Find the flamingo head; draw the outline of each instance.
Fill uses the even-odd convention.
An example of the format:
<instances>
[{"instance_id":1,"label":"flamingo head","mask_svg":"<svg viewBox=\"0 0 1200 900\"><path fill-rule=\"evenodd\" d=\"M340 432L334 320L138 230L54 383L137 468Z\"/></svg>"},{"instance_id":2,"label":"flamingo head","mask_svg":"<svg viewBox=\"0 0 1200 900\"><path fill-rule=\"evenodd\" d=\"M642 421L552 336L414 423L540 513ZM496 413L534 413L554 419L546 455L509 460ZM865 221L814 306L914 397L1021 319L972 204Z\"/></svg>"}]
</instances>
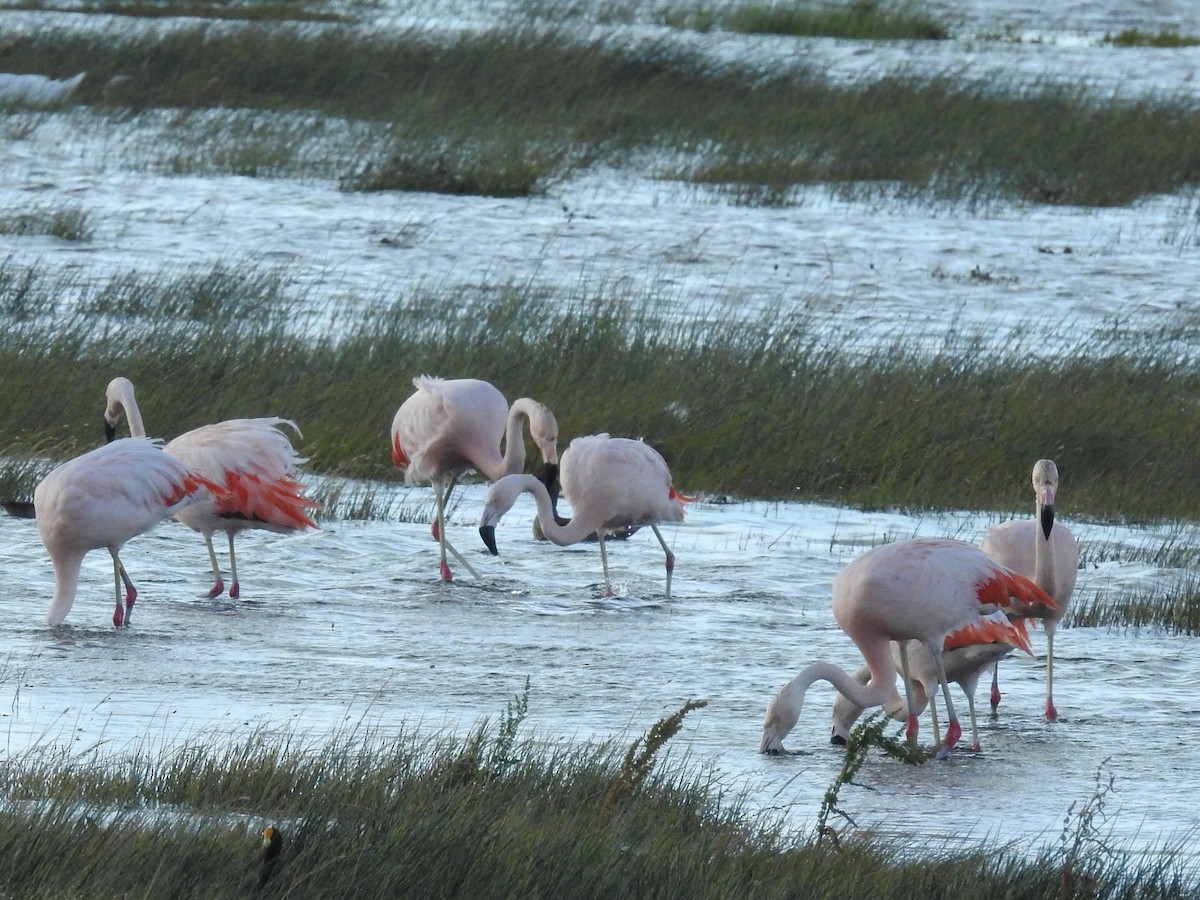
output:
<instances>
[{"instance_id":1,"label":"flamingo head","mask_svg":"<svg viewBox=\"0 0 1200 900\"><path fill-rule=\"evenodd\" d=\"M557 442L559 429L556 419L550 409L543 404L533 401L529 419L530 433L546 464L557 466L558 462Z\"/></svg>"},{"instance_id":2,"label":"flamingo head","mask_svg":"<svg viewBox=\"0 0 1200 900\"><path fill-rule=\"evenodd\" d=\"M479 531L484 544L493 555L499 555L495 538L495 527L512 506L523 491L533 489L532 485L541 484L535 477L526 475L514 474L503 477L492 484L486 496L484 509L480 522Z\"/></svg>"},{"instance_id":3,"label":"flamingo head","mask_svg":"<svg viewBox=\"0 0 1200 900\"><path fill-rule=\"evenodd\" d=\"M760 746L760 753L778 755L786 752L782 742L795 726L799 718L803 697L798 701L793 701L784 690L771 702L764 719L763 730Z\"/></svg>"},{"instance_id":4,"label":"flamingo head","mask_svg":"<svg viewBox=\"0 0 1200 900\"><path fill-rule=\"evenodd\" d=\"M106 442L111 442L116 438L117 426L122 415L128 415L128 408L132 404L134 396L134 387L130 380L119 375L109 383L106 389L106 405L104 413L105 433Z\"/></svg>"},{"instance_id":5,"label":"flamingo head","mask_svg":"<svg viewBox=\"0 0 1200 900\"><path fill-rule=\"evenodd\" d=\"M1054 520L1054 506L1057 489L1059 482L1059 474L1055 463L1048 459L1041 459L1035 465L1032 477L1032 481L1036 496L1038 519L1045 538L1049 540Z\"/></svg>"}]
</instances>

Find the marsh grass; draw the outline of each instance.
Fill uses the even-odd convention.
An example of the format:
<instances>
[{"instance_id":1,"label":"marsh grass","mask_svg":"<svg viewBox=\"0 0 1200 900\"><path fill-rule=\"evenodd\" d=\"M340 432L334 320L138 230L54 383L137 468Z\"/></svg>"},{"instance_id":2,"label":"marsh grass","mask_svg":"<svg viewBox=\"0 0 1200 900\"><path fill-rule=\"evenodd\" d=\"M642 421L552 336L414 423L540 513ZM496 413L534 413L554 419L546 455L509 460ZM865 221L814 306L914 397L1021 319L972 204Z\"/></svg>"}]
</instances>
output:
<instances>
[{"instance_id":1,"label":"marsh grass","mask_svg":"<svg viewBox=\"0 0 1200 900\"><path fill-rule=\"evenodd\" d=\"M90 240L92 236L92 228L87 211L76 205L63 205L51 207L36 207L8 214L0 213L0 234L23 236L49 236L68 241L83 242Z\"/></svg>"},{"instance_id":2,"label":"marsh grass","mask_svg":"<svg viewBox=\"0 0 1200 900\"><path fill-rule=\"evenodd\" d=\"M241 2L174 2L170 0L159 2L144 2L140 0L104 0L69 4L49 3L44 0L16 0L0 5L4 9L28 11L67 11L78 14L111 15L153 19L185 17L189 18L262 22L316 22L329 23L350 21L349 17L343 14L315 8L300 2L265 0L245 0Z\"/></svg>"},{"instance_id":3,"label":"marsh grass","mask_svg":"<svg viewBox=\"0 0 1200 900\"><path fill-rule=\"evenodd\" d=\"M824 500L873 508L1000 509L1026 514L1030 460L1051 456L1070 483L1070 518L1141 520L1187 519L1200 507L1200 420L1194 404L1200 385L1191 324L1149 335L1104 334L1041 358L1029 357L1021 327L1010 338L956 335L939 348L922 347L901 332L893 343L859 341L847 330L833 336L802 313L772 312L753 320L722 315L685 321L660 319L657 296L616 296L584 286L549 297L514 285L444 295L424 292L340 310L332 327L327 308L299 303L306 289L287 286L269 271L211 268L169 278L118 274L103 284L77 285L69 298L58 273L0 268L0 307L55 311L0 320L0 371L5 372L0 417L15 424L0 449L7 457L74 454L99 442L104 386L119 373L134 380L150 432L167 439L204 423L231 417L276 414L299 421L310 470L321 475L395 482L387 441L390 422L417 374L485 377L510 397L533 396L555 409L563 438L604 431L643 438L664 453L680 490L763 498ZM1126 473L1150 467L1160 477L1133 484Z\"/></svg>"},{"instance_id":4,"label":"marsh grass","mask_svg":"<svg viewBox=\"0 0 1200 900\"><path fill-rule=\"evenodd\" d=\"M782 66L774 72L723 65L667 39L626 45L606 39L580 40L568 28L509 26L448 37L412 31L364 36L354 29L249 25L221 29L180 27L119 35L35 31L7 51L10 70L71 74L85 67L89 74L75 97L101 114L123 117L152 109L181 109L174 165L270 176L323 166L348 188L532 194L594 162L643 166L647 158L667 160L658 174L708 184L747 203L786 204L797 185L831 181L850 190L895 191L976 204L1016 197L1048 203L1111 205L1200 183L1200 159L1192 150L1200 113L1184 99L1100 97L1085 89L1040 85L974 86L893 74L864 85L833 85L820 73ZM208 136L200 153L186 110L258 110L264 126ZM373 122L378 128L367 143L337 122ZM287 130L269 123L278 114L291 116Z\"/></svg>"},{"instance_id":5,"label":"marsh grass","mask_svg":"<svg viewBox=\"0 0 1200 900\"><path fill-rule=\"evenodd\" d=\"M361 724L322 742L265 730L241 739L203 739L160 753L136 751L102 757L50 752L7 758L0 767L0 841L7 851L0 886L5 895L28 897L251 897L527 897L532 896L692 898L830 896L853 898L952 896L956 898L1126 896L1186 896L1189 884L1184 866L1112 851L1099 831L1104 797L1067 818L1061 845L1030 857L1007 850L958 852L845 835L834 849L786 830L770 817L757 817L710 778L664 758L615 807L605 800L627 770L614 747L548 745L517 734L527 709L528 690L510 703L496 729L483 724L466 737L422 736ZM258 833L268 823L282 831L283 850L262 886ZM647 736L671 730L665 718L647 731Z\"/></svg>"},{"instance_id":6,"label":"marsh grass","mask_svg":"<svg viewBox=\"0 0 1200 900\"><path fill-rule=\"evenodd\" d=\"M748 34L766 34L813 37L829 37L854 40L945 40L951 36L948 26L914 4L891 4L868 0L852 0L846 3L741 3L726 7L674 8L661 16L662 23L674 27L704 31L724 30Z\"/></svg>"},{"instance_id":7,"label":"marsh grass","mask_svg":"<svg viewBox=\"0 0 1200 900\"><path fill-rule=\"evenodd\" d=\"M1068 613L1067 621L1072 627L1153 628L1163 630L1170 634L1194 636L1200 634L1200 576L1192 572L1184 572L1159 582L1133 587L1122 585L1104 588L1074 603Z\"/></svg>"},{"instance_id":8,"label":"marsh grass","mask_svg":"<svg viewBox=\"0 0 1200 900\"><path fill-rule=\"evenodd\" d=\"M1176 31L1165 31L1153 34L1134 29L1126 29L1114 35L1106 35L1102 42L1116 46L1135 47L1177 48L1200 46L1200 38L1181 34Z\"/></svg>"}]
</instances>

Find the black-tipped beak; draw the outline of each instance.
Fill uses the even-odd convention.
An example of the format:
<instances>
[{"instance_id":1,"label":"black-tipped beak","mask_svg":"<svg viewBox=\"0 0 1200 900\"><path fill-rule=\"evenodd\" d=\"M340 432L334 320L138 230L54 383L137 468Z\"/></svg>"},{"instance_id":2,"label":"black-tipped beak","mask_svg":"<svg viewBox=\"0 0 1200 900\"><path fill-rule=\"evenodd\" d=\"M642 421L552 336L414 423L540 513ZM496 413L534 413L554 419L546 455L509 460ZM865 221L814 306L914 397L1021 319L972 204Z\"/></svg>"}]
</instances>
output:
<instances>
[{"instance_id":1,"label":"black-tipped beak","mask_svg":"<svg viewBox=\"0 0 1200 900\"><path fill-rule=\"evenodd\" d=\"M106 442L112 442L116 437L116 424L111 424L105 419L104 429Z\"/></svg>"},{"instance_id":2,"label":"black-tipped beak","mask_svg":"<svg viewBox=\"0 0 1200 900\"><path fill-rule=\"evenodd\" d=\"M480 535L485 545L492 555L498 555L498 551L495 538L495 530L494 526L484 525L479 527Z\"/></svg>"},{"instance_id":3,"label":"black-tipped beak","mask_svg":"<svg viewBox=\"0 0 1200 900\"><path fill-rule=\"evenodd\" d=\"M1043 533L1046 539L1050 539L1051 532L1054 521L1054 509L1053 505L1043 505L1041 509L1040 518L1040 522Z\"/></svg>"},{"instance_id":4,"label":"black-tipped beak","mask_svg":"<svg viewBox=\"0 0 1200 900\"><path fill-rule=\"evenodd\" d=\"M543 484L552 497L556 497L558 492L558 478L559 468L558 464L552 463L545 463L536 476Z\"/></svg>"}]
</instances>

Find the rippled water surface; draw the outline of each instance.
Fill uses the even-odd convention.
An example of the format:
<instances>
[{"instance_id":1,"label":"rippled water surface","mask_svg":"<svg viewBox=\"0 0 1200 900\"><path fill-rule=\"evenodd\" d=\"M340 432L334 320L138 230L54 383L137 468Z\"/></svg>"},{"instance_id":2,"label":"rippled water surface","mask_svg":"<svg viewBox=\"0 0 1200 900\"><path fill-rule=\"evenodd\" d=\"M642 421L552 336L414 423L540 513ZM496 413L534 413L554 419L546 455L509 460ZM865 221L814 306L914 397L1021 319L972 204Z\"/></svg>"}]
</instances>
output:
<instances>
[{"instance_id":1,"label":"rippled water surface","mask_svg":"<svg viewBox=\"0 0 1200 900\"><path fill-rule=\"evenodd\" d=\"M793 504L694 504L684 525L664 531L678 555L674 596L664 601L662 553L648 533L612 549L618 596L603 598L596 547L554 548L531 539L532 502L522 501L500 527L501 558L485 557L475 532L483 491L464 492L450 532L484 577L439 584L428 525L335 522L300 536L247 535L239 541L243 600L206 600L207 562L199 536L171 522L126 547L127 566L143 592L129 629L111 628L111 567L103 554L88 557L79 600L62 630L42 626L53 574L32 522L0 517L0 571L7 572L0 695L6 757L37 747L70 747L78 758L277 729L318 737L361 725L461 732L498 715L530 679L528 730L551 741L629 741L690 698L709 700L672 744L758 815L783 815L798 827L810 827L842 756L827 744L831 690L816 685L782 759L757 754L762 713L777 688L811 660L830 659L853 671L860 658L830 617L830 581L840 568L874 542L924 533L977 541L989 520L972 516L905 516ZM0 256L8 266L50 269L77 286L129 271L169 272L210 266L277 268L330 316L417 290L456 291L519 283L560 295L662 296L665 315L807 309L817 324L874 339L895 337L897 327L933 344L964 328L999 334L1026 322L1030 351L1045 352L1120 324L1147 330L1195 315L1197 209L1191 197L1151 198L1124 209L996 208L984 212L900 201L850 202L810 189L787 209L743 208L679 185L625 173L593 172L535 199L503 200L410 194L348 195L329 182L156 175L145 162L170 116L104 123L69 109L5 119L0 139L0 212L78 204L96 233L86 244L0 234ZM1116 843L1156 847L1194 827L1200 717L1196 640L1148 631L1060 630L1056 698L1063 720L1049 725L1041 718L1044 658L1013 658L1003 666L1005 698L997 718L983 718L983 751L916 768L873 757L842 801L863 827L955 840L963 837L1033 847L1056 841L1068 810L1091 797L1099 771L1117 776L1107 807ZM1182 2L990 3L943 4L975 35L1008 31L1020 41L959 40L935 45L682 36L720 57L824 67L831 78L862 79L899 68L955 73L966 79L1058 80L1133 94L1193 95L1200 50L1126 50L1102 46L1099 37L1123 29L1200 31L1200 5ZM1104 563L1080 573L1077 597L1144 585L1164 574L1144 566ZM1157 539L1153 533L1079 525L1078 538L1137 548ZM448 23L470 21L498 5L433 3ZM1059 514L1070 520L1069 475Z\"/></svg>"},{"instance_id":2,"label":"rippled water surface","mask_svg":"<svg viewBox=\"0 0 1200 900\"><path fill-rule=\"evenodd\" d=\"M810 827L843 755L827 744L832 689L816 684L787 746L796 754L774 759L757 754L762 714L777 688L811 660L829 659L853 671L861 660L830 614L830 581L839 568L873 542L921 534L977 539L989 521L979 516L917 518L806 505L696 503L684 524L664 530L678 557L672 599L664 600L662 553L649 533L612 548L616 597L604 598L597 547L558 548L532 540L533 503L524 497L497 530L501 557L487 556L475 531L483 490L473 486L459 504L450 533L483 577L442 584L436 578L436 549L427 525L337 523L299 537L249 536L241 542L242 601L209 601L206 557L199 536L172 522L126 547L127 566L143 592L129 629L111 628L112 569L106 555L89 556L80 597L62 630L41 625L53 582L33 521L0 518L0 565L22 577L22 591L9 593L3 627L8 653L1 693L7 756L34 746L69 746L82 761L99 754L277 729L313 736L364 726L464 732L486 717L495 721L530 679L528 733L553 741L629 741L689 699L707 699L709 707L693 713L673 745L759 814L782 814L799 827ZM997 718L982 717L983 753L960 751L947 763L913 767L875 757L842 799L862 827L911 831L946 840L989 838L1031 848L1056 841L1068 808L1089 798L1099 771L1117 775L1118 793L1107 802L1119 843L1156 845L1195 824L1192 782L1200 730L1196 641L1147 632L1075 628L1059 631L1056 699L1063 720L1049 725L1042 718L1044 658L1014 657L1002 667L1005 698ZM1077 600L1124 579L1149 578L1145 570L1108 563L1081 574ZM1078 538L1144 547L1153 534L1076 526Z\"/></svg>"}]
</instances>

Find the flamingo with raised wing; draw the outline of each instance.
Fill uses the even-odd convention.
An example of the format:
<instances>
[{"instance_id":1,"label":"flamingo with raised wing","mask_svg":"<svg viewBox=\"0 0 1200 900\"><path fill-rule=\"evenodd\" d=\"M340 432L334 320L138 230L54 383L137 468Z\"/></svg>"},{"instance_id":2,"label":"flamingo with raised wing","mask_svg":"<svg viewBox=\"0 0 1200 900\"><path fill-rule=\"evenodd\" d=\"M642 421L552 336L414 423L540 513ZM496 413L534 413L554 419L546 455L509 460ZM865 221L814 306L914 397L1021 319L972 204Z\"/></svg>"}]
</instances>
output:
<instances>
[{"instance_id":1,"label":"flamingo with raised wing","mask_svg":"<svg viewBox=\"0 0 1200 900\"><path fill-rule=\"evenodd\" d=\"M967 700L972 732L971 750L981 750L981 745L974 697L980 677L1000 659L1012 652L1017 646L1006 642L993 642L954 647L948 642L943 648L943 661L948 681L959 685ZM918 715L928 704L934 743L941 742L935 695L938 688L936 663L924 644L915 640L909 640L906 647ZM863 711L840 692L834 699L831 744L845 744L854 723ZM898 673L903 674L899 644L892 642L892 659ZM865 686L870 676L869 667L863 666L852 676L856 682ZM903 717L906 708L903 704L888 708L885 703L885 710L895 718Z\"/></svg>"},{"instance_id":2,"label":"flamingo with raised wing","mask_svg":"<svg viewBox=\"0 0 1200 900\"><path fill-rule=\"evenodd\" d=\"M932 655L949 721L940 756L948 753L962 733L950 694L942 656L944 642L950 637L963 644L1002 641L1029 649L1023 628L1008 618L1041 615L1054 606L1053 600L1033 582L998 564L976 547L956 540L919 538L882 545L856 558L833 579L833 607L834 619L859 648L869 668L870 678L863 686L838 666L825 662L812 663L781 688L769 706L764 721L760 749L764 753L783 752L783 740L797 723L806 691L816 680L826 680L861 709L900 703L890 642L922 641ZM910 678L905 678L909 739L915 739L918 725L915 697ZM902 668L908 671L905 646L901 643Z\"/></svg>"},{"instance_id":3,"label":"flamingo with raised wing","mask_svg":"<svg viewBox=\"0 0 1200 900\"><path fill-rule=\"evenodd\" d=\"M237 533L251 528L283 533L317 527L309 512L320 505L304 494L304 486L295 479L300 465L307 461L297 454L286 434L278 426L287 425L300 434L295 422L277 417L232 419L202 426L176 437L165 445L164 451L222 487L222 493L180 510L174 518L204 537L215 582L207 595L217 597L226 589L211 537L218 530L226 533L230 559L229 597L237 599L240 595L234 539ZM112 441L122 414L127 418L132 436L145 436L145 430L131 380L118 376L106 387L105 434Z\"/></svg>"},{"instance_id":4,"label":"flamingo with raised wing","mask_svg":"<svg viewBox=\"0 0 1200 900\"><path fill-rule=\"evenodd\" d=\"M55 574L55 592L45 620L52 627L62 623L72 607L77 592L83 558L91 549L107 548L113 559L116 602L113 618L114 626L127 625L138 594L118 555L126 541L149 530L160 521L208 499L220 487L162 450L161 443L144 438L131 438L113 442L67 461L50 472L35 488L34 501L38 532L51 558ZM122 602L122 581L127 591Z\"/></svg>"},{"instance_id":5,"label":"flamingo with raised wing","mask_svg":"<svg viewBox=\"0 0 1200 900\"><path fill-rule=\"evenodd\" d=\"M575 438L563 454L559 472L563 493L572 510L572 517L562 525L556 520L551 497L542 481L529 475L509 475L495 482L488 491L479 531L491 554L498 554L494 528L522 492L531 492L537 505L539 524L546 539L561 546L582 542L593 532L597 535L604 574L606 595L612 595L605 543L607 535L632 527L649 526L666 554L666 595L669 599L675 559L658 526L662 522L682 522L686 498L675 491L667 464L659 453L641 441L601 434Z\"/></svg>"},{"instance_id":6,"label":"flamingo with raised wing","mask_svg":"<svg viewBox=\"0 0 1200 900\"><path fill-rule=\"evenodd\" d=\"M989 527L980 545L984 552L1007 567L1030 578L1055 600L1057 608L1043 619L1047 645L1045 717L1056 722L1058 715L1053 699L1054 640L1057 627L1071 600L1077 579L1079 558L1076 540L1069 528L1055 520L1055 504L1059 483L1059 472L1053 460L1041 459L1034 464L1032 482L1035 494L1035 517L1031 519L1013 520ZM999 704L998 665L993 670L991 701L993 709Z\"/></svg>"},{"instance_id":7,"label":"flamingo with raised wing","mask_svg":"<svg viewBox=\"0 0 1200 900\"><path fill-rule=\"evenodd\" d=\"M451 553L478 579L478 574L447 539L445 528L445 516L449 495L458 477L473 469L492 482L523 470L526 459L523 422L528 421L530 434L547 465L558 464L558 424L550 409L536 400L520 397L510 408L503 394L488 382L475 379L444 379L423 375L412 380L417 392L408 397L396 412L391 429L393 463L405 473L406 484L431 483L435 494L436 512L433 530L440 547L440 573L443 581L453 580L446 553Z\"/></svg>"}]
</instances>

